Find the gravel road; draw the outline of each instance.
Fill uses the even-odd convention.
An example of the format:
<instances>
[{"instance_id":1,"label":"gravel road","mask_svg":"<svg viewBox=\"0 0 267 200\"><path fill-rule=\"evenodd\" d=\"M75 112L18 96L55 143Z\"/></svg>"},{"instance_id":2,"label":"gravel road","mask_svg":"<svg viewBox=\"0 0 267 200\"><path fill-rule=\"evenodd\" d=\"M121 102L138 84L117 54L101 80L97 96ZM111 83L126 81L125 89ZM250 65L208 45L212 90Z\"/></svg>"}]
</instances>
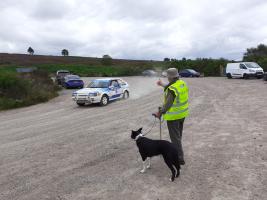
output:
<instances>
[{"instance_id":1,"label":"gravel road","mask_svg":"<svg viewBox=\"0 0 267 200\"><path fill-rule=\"evenodd\" d=\"M216 78L205 78L185 79L190 89L190 105L191 115L185 122L183 141L186 163L182 168L181 176L172 183L169 180L170 172L160 156L152 159L152 168L144 174L140 174L141 160L134 141L130 140L130 130L142 127L146 131L151 127L153 120L151 113L156 111L162 99L162 90L155 85L156 78L130 77L124 79L131 84L131 99L114 102L105 107L94 106L78 107L72 102L71 97L72 90L64 90L60 96L46 103L20 109L0 112L0 200L7 200L98 200L102 199L113 200L217 200L265 200L267 195L267 84L260 80L251 80ZM159 138L159 130L156 126L147 137L154 138ZM169 140L166 124L163 124L163 138Z\"/></svg>"}]
</instances>

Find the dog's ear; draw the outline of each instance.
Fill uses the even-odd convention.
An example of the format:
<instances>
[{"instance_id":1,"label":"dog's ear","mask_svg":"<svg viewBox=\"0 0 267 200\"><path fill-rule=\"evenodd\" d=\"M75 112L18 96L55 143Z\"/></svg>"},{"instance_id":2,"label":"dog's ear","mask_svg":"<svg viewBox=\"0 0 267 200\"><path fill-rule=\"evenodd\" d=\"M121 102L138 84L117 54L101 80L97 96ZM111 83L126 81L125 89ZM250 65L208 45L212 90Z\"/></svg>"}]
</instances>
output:
<instances>
[{"instance_id":1,"label":"dog's ear","mask_svg":"<svg viewBox=\"0 0 267 200\"><path fill-rule=\"evenodd\" d=\"M139 130L138 128L138 132L141 133L142 131L142 126Z\"/></svg>"}]
</instances>

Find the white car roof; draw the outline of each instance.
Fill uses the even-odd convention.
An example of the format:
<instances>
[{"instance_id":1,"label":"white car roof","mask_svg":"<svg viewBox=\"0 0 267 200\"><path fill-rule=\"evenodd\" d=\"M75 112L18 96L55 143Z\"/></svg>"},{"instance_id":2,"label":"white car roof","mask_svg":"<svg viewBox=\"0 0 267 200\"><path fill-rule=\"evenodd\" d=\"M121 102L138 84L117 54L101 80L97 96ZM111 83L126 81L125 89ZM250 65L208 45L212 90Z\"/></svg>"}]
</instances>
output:
<instances>
[{"instance_id":1,"label":"white car roof","mask_svg":"<svg viewBox=\"0 0 267 200\"><path fill-rule=\"evenodd\" d=\"M251 63L256 63L254 62L233 62L235 63L232 62L230 63L226 63L229 64L238 64Z\"/></svg>"},{"instance_id":2,"label":"white car roof","mask_svg":"<svg viewBox=\"0 0 267 200\"><path fill-rule=\"evenodd\" d=\"M96 80L123 80L120 78L100 78L98 79L93 79Z\"/></svg>"}]
</instances>

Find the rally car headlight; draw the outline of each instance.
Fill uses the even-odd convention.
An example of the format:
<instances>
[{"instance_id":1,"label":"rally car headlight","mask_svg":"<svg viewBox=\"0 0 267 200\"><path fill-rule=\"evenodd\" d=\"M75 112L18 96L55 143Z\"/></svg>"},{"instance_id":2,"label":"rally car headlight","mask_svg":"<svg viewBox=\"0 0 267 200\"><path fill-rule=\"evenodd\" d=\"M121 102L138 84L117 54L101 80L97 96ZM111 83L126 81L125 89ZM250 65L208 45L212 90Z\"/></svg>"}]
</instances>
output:
<instances>
[{"instance_id":1,"label":"rally car headlight","mask_svg":"<svg viewBox=\"0 0 267 200\"><path fill-rule=\"evenodd\" d=\"M78 93L74 92L72 94L73 97L77 96L77 94Z\"/></svg>"},{"instance_id":2,"label":"rally car headlight","mask_svg":"<svg viewBox=\"0 0 267 200\"><path fill-rule=\"evenodd\" d=\"M94 92L96 93L90 93L87 95L91 97L95 96L99 96L101 94L98 92Z\"/></svg>"}]
</instances>

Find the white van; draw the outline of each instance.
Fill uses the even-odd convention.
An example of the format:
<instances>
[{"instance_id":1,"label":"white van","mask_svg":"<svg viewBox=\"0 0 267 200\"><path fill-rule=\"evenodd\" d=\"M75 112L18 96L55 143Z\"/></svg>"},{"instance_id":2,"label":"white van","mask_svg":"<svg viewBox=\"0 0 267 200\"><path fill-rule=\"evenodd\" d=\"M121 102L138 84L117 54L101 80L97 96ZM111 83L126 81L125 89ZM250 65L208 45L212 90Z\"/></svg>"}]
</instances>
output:
<instances>
[{"instance_id":1,"label":"white van","mask_svg":"<svg viewBox=\"0 0 267 200\"><path fill-rule=\"evenodd\" d=\"M253 76L253 77L262 78L263 76L264 71L263 70L257 63L253 62L240 62L238 63L228 63L226 67L226 76L229 78L235 77L238 78L244 78L246 79Z\"/></svg>"}]
</instances>

